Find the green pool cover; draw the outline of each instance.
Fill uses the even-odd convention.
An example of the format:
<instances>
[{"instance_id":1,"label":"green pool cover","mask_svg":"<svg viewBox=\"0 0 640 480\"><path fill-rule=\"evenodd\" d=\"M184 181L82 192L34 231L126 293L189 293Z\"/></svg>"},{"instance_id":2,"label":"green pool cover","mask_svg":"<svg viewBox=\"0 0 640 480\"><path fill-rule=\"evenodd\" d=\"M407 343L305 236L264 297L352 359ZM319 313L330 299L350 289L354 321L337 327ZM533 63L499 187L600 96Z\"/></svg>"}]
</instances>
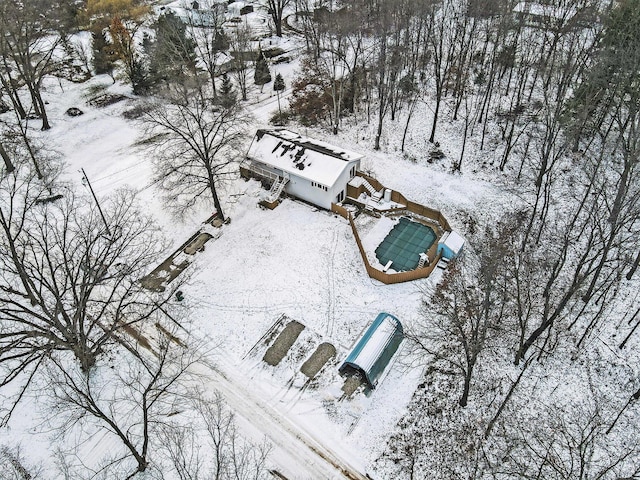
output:
<instances>
[{"instance_id":1,"label":"green pool cover","mask_svg":"<svg viewBox=\"0 0 640 480\"><path fill-rule=\"evenodd\" d=\"M398 272L412 270L418 266L420 253L426 252L434 242L436 238L434 231L429 227L402 217L400 220L389 233L375 251L376 256L382 265L386 265L391 259L392 263L391 268Z\"/></svg>"}]
</instances>

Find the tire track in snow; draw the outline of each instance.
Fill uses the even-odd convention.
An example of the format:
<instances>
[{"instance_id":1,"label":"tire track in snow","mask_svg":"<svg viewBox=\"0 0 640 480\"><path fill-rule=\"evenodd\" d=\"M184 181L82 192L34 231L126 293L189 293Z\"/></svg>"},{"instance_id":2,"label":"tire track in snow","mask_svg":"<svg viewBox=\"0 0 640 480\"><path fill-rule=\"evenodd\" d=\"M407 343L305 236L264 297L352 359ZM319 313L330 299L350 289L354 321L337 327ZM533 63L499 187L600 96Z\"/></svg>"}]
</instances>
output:
<instances>
[{"instance_id":1,"label":"tire track in snow","mask_svg":"<svg viewBox=\"0 0 640 480\"><path fill-rule=\"evenodd\" d=\"M214 302L209 302L200 300L200 304L208 307L212 307L219 311L230 312L245 312L252 313L280 311L284 309L290 309L302 306L304 302L294 302L261 306L249 306L245 304L218 304ZM313 305L308 303L304 303L304 305Z\"/></svg>"},{"instance_id":2,"label":"tire track in snow","mask_svg":"<svg viewBox=\"0 0 640 480\"><path fill-rule=\"evenodd\" d=\"M351 464L326 445L311 432L301 427L265 401L260 392L255 392L246 385L246 374L226 363L224 371L209 359L191 366L189 370L202 378L210 380L207 385L222 396L227 404L240 419L246 431L253 430L255 438L264 437L273 445L275 452L269 458L270 462L277 465L277 471L286 478L298 480L310 479L335 480L371 480L368 476L361 473ZM140 337L151 345L150 352L154 352L156 342L140 333ZM186 341L180 340L184 348L189 348Z\"/></svg>"},{"instance_id":3,"label":"tire track in snow","mask_svg":"<svg viewBox=\"0 0 640 480\"><path fill-rule=\"evenodd\" d=\"M249 306L242 304L221 304L200 300L200 305L211 307L223 312L237 312L258 313L262 312L273 313L283 313L283 310L288 309L294 310L304 308L304 309L317 308L319 309L327 305L308 302L293 302L277 304L263 305L255 305ZM352 306L345 305L340 307L341 313L360 313L375 314L379 313L377 308L374 307ZM333 309L335 313L335 305Z\"/></svg>"},{"instance_id":4,"label":"tire track in snow","mask_svg":"<svg viewBox=\"0 0 640 480\"><path fill-rule=\"evenodd\" d=\"M327 275L328 283L327 319L327 324L326 335L328 338L332 338L334 332L335 316L335 258L337 247L337 243L339 236L338 228L334 229L331 253L329 256L328 269Z\"/></svg>"}]
</instances>

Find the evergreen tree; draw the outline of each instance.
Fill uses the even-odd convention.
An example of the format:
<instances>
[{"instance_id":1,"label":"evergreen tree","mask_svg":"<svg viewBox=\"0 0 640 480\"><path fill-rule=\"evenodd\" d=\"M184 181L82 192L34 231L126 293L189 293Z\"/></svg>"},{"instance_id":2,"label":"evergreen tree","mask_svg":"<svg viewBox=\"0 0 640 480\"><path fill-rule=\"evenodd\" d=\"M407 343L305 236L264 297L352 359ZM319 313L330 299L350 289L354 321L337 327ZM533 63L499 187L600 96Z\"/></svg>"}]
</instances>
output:
<instances>
[{"instance_id":1,"label":"evergreen tree","mask_svg":"<svg viewBox=\"0 0 640 480\"><path fill-rule=\"evenodd\" d=\"M156 84L160 82L177 83L183 83L186 77L195 73L196 66L195 42L186 33L187 26L179 17L169 10L168 12L160 16L154 26L155 32L155 40L146 48L150 58L149 66L151 83Z\"/></svg>"},{"instance_id":2,"label":"evergreen tree","mask_svg":"<svg viewBox=\"0 0 640 480\"><path fill-rule=\"evenodd\" d=\"M285 83L281 74L279 73L278 72L275 78L273 88L277 95L279 114L282 118L282 114L280 102L280 92L284 91L285 87Z\"/></svg>"},{"instance_id":3,"label":"evergreen tree","mask_svg":"<svg viewBox=\"0 0 640 480\"><path fill-rule=\"evenodd\" d=\"M217 53L218 52L224 52L228 50L230 45L229 39L225 32L221 29L216 29L212 42L212 50Z\"/></svg>"},{"instance_id":4,"label":"evergreen tree","mask_svg":"<svg viewBox=\"0 0 640 480\"><path fill-rule=\"evenodd\" d=\"M283 91L285 88L285 83L281 74L277 73L275 78L273 87L274 91L279 92Z\"/></svg>"},{"instance_id":5,"label":"evergreen tree","mask_svg":"<svg viewBox=\"0 0 640 480\"><path fill-rule=\"evenodd\" d=\"M225 72L222 76L222 83L219 92L218 100L219 104L225 108L229 108L236 103L236 93L229 77Z\"/></svg>"},{"instance_id":6,"label":"evergreen tree","mask_svg":"<svg viewBox=\"0 0 640 480\"><path fill-rule=\"evenodd\" d=\"M146 59L142 56L137 43L137 37L150 9L146 3L138 0L86 0L84 8L80 10L79 16L81 20L89 25L92 32L104 32L108 30L111 49L109 55L113 54L114 59L122 61L122 71L124 76L131 84L135 94L145 94L148 90L148 67Z\"/></svg>"},{"instance_id":7,"label":"evergreen tree","mask_svg":"<svg viewBox=\"0 0 640 480\"><path fill-rule=\"evenodd\" d=\"M135 37L141 24L135 24L131 23L126 26L117 15L112 21L109 27L109 31L117 57L122 61L123 65L124 74L132 86L133 93L137 95L144 95L148 93L150 85L150 79L148 67L146 59L141 53L138 48L135 41Z\"/></svg>"},{"instance_id":8,"label":"evergreen tree","mask_svg":"<svg viewBox=\"0 0 640 480\"><path fill-rule=\"evenodd\" d=\"M92 63L94 70L97 75L104 74L112 75L115 66L114 63L117 57L116 53L112 44L108 41L104 31L102 30L97 30L92 32L92 44L93 56Z\"/></svg>"},{"instance_id":9,"label":"evergreen tree","mask_svg":"<svg viewBox=\"0 0 640 480\"><path fill-rule=\"evenodd\" d=\"M255 84L261 86L261 93L263 86L267 83L269 83L272 79L268 64L263 52L260 49L256 63L255 67L254 80Z\"/></svg>"},{"instance_id":10,"label":"evergreen tree","mask_svg":"<svg viewBox=\"0 0 640 480\"><path fill-rule=\"evenodd\" d=\"M133 93L137 95L145 95L149 93L154 82L148 69L141 61L134 61L131 65L128 75L130 81L133 89Z\"/></svg>"}]
</instances>

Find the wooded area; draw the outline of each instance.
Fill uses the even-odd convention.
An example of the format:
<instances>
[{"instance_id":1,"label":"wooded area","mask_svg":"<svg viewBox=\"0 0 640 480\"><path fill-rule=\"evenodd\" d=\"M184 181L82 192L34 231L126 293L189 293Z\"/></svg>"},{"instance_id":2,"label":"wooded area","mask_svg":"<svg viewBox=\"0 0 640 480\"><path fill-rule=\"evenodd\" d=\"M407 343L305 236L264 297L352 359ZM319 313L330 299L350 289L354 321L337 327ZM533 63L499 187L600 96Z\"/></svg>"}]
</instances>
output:
<instances>
[{"instance_id":1,"label":"wooded area","mask_svg":"<svg viewBox=\"0 0 640 480\"><path fill-rule=\"evenodd\" d=\"M99 206L65 179L63 159L33 136L34 123L43 130L52 128L41 86L46 76L76 81L103 74L128 84L139 102L131 118L141 126L140 151L153 156L154 177L173 215L206 201L224 221L222 185L235 175L250 136L249 87L273 88L279 104L273 122L339 135L346 124L371 126L373 150L390 150L388 130L403 131L400 151L412 159L406 140L411 138L425 149L424 159L440 158L442 124L458 127L462 148L436 167L458 175L470 169L517 193L520 202L503 206L502 215L465 232L470 248L452 264L440 283L424 293L424 307L408 334L407 364L425 368L424 380L376 466L400 478L537 478L552 479L635 478L640 475L638 343L640 336L637 293L630 299L640 261L640 0L540 0L357 0L348 2L269 0L265 3L274 36L298 36L300 69L293 79L269 73L272 61L245 21L229 29L225 6L217 4L186 18L137 0L0 1L0 79L4 111L0 124L0 387L11 393L0 411L3 425L29 390L46 388L56 432L92 418L119 437L127 453L105 463L105 478L132 478L150 468L161 479L164 467L176 478L265 478L268 446L239 439L231 414L219 398L205 399L191 367L200 361L199 345L184 348L161 334L146 348L130 334L166 321L169 295L153 295L138 282L166 245L132 191L118 191ZM180 426L165 415L185 399L205 424ZM13 460L0 474L13 479L29 466L19 449L0 453ZM67 478L83 478L81 460L60 454ZM206 459L190 454L200 440L201 432L215 454ZM71 41L77 32L91 32L91 47ZM429 125L415 125L417 111L428 111ZM116 355L126 358L124 370L112 369ZM584 392L579 400L563 389ZM564 386L565 372L576 384Z\"/></svg>"}]
</instances>

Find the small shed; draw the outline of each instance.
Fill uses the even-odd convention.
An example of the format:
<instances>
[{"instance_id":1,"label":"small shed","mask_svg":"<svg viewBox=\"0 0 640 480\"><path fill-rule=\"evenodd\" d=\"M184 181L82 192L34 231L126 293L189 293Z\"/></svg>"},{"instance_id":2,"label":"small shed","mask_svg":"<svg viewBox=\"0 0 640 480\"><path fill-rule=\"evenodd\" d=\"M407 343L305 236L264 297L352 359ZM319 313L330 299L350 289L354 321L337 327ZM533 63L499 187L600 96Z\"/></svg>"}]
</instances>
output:
<instances>
[{"instance_id":1,"label":"small shed","mask_svg":"<svg viewBox=\"0 0 640 480\"><path fill-rule=\"evenodd\" d=\"M459 256L462 251L465 241L464 237L454 231L445 232L438 243L437 252L439 255L441 252L443 258L447 260L451 260Z\"/></svg>"},{"instance_id":2,"label":"small shed","mask_svg":"<svg viewBox=\"0 0 640 480\"><path fill-rule=\"evenodd\" d=\"M359 339L339 369L340 374L351 371L360 372L370 387L375 388L380 378L396 352L403 339L403 329L399 320L391 314L382 311Z\"/></svg>"}]
</instances>

